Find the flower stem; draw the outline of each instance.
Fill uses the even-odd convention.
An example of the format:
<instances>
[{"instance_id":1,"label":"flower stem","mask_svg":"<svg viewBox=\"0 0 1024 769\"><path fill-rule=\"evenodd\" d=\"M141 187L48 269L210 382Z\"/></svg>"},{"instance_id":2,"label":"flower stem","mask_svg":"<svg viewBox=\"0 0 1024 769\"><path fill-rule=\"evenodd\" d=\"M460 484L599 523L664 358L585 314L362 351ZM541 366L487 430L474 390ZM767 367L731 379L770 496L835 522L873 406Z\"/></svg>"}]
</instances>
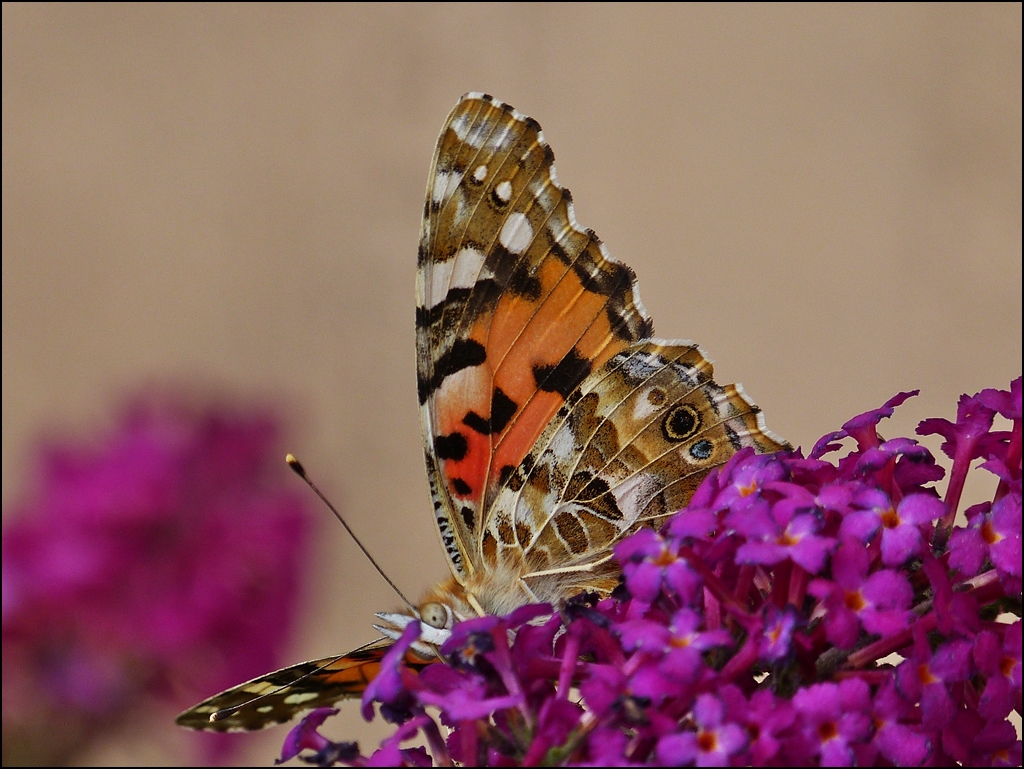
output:
<instances>
[{"instance_id":1,"label":"flower stem","mask_svg":"<svg viewBox=\"0 0 1024 769\"><path fill-rule=\"evenodd\" d=\"M728 587L707 565L692 549L686 546L680 546L679 555L703 578L705 586L727 611L734 616L743 627L749 630L756 622L756 618L746 611L745 607L739 602Z\"/></svg>"}]
</instances>

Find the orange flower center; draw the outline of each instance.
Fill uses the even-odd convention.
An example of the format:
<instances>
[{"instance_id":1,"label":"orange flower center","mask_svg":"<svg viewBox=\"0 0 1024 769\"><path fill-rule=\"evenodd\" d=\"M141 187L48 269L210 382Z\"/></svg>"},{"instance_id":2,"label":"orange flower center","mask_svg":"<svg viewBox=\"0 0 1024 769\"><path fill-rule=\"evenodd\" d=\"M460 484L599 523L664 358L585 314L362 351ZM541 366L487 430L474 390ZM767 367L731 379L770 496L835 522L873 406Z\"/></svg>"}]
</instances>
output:
<instances>
[{"instance_id":1,"label":"orange flower center","mask_svg":"<svg viewBox=\"0 0 1024 769\"><path fill-rule=\"evenodd\" d=\"M895 528L900 525L900 518L894 509L891 507L881 515L881 519L883 526L890 529Z\"/></svg>"},{"instance_id":2,"label":"orange flower center","mask_svg":"<svg viewBox=\"0 0 1024 769\"><path fill-rule=\"evenodd\" d=\"M718 749L718 744L716 733L709 731L701 731L697 737L697 742L701 751L706 752L712 752Z\"/></svg>"},{"instance_id":3,"label":"orange flower center","mask_svg":"<svg viewBox=\"0 0 1024 769\"><path fill-rule=\"evenodd\" d=\"M668 548L663 547L659 555L653 562L656 565L660 567L666 567L674 563L677 559L676 555L671 552Z\"/></svg>"},{"instance_id":4,"label":"orange flower center","mask_svg":"<svg viewBox=\"0 0 1024 769\"><path fill-rule=\"evenodd\" d=\"M862 595L861 590L855 591L847 591L845 594L845 603L846 607L855 612L861 611L867 604Z\"/></svg>"},{"instance_id":5,"label":"orange flower center","mask_svg":"<svg viewBox=\"0 0 1024 769\"><path fill-rule=\"evenodd\" d=\"M792 536L788 530L777 538L777 544L786 547L796 545L799 541L799 539Z\"/></svg>"},{"instance_id":6,"label":"orange flower center","mask_svg":"<svg viewBox=\"0 0 1024 769\"><path fill-rule=\"evenodd\" d=\"M981 528L981 534L986 543L990 546L1005 538L1003 536L994 530L991 524L991 521L986 521Z\"/></svg>"}]
</instances>

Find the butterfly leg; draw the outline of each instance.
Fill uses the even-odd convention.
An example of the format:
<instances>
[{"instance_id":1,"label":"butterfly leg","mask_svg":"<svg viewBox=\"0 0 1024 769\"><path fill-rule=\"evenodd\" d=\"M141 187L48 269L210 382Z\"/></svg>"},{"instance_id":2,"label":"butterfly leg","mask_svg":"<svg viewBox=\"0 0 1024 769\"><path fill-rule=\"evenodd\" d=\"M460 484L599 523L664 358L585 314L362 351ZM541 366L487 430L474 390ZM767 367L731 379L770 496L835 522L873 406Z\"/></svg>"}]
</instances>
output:
<instances>
[{"instance_id":1,"label":"butterfly leg","mask_svg":"<svg viewBox=\"0 0 1024 769\"><path fill-rule=\"evenodd\" d=\"M487 615L487 613L481 605L474 594L467 592L466 597L467 601L473 609L477 612L478 616L482 617Z\"/></svg>"},{"instance_id":2,"label":"butterfly leg","mask_svg":"<svg viewBox=\"0 0 1024 769\"><path fill-rule=\"evenodd\" d=\"M525 578L520 578L519 583L521 587L524 591L529 597L531 602L536 603L541 603L541 601L534 592L528 585L525 581Z\"/></svg>"}]
</instances>

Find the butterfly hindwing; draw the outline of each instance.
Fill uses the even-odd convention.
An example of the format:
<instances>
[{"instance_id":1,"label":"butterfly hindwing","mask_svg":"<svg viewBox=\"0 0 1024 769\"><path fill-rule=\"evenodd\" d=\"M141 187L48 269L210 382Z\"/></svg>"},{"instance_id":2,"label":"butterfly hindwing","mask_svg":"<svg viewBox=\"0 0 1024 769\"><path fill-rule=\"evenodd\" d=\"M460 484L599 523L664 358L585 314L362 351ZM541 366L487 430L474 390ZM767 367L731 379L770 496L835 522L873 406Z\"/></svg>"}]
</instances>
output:
<instances>
[{"instance_id":1,"label":"butterfly hindwing","mask_svg":"<svg viewBox=\"0 0 1024 769\"><path fill-rule=\"evenodd\" d=\"M521 572L537 596L547 598L583 589L605 591L615 584L617 567L610 563L601 571L590 568L606 562L613 544L641 525L654 525L686 505L702 479L742 447L749 446L762 453L787 448L785 443L765 429L759 410L736 385L720 386L714 382L712 364L696 345L645 340L618 354L586 379L543 431L536 444L502 486L494 506L483 553L494 569L499 563L522 562Z\"/></svg>"},{"instance_id":2,"label":"butterfly hindwing","mask_svg":"<svg viewBox=\"0 0 1024 769\"><path fill-rule=\"evenodd\" d=\"M325 658L297 664L254 679L213 696L182 713L175 721L178 725L193 729L228 732L256 730L287 721L302 712L315 708L329 706L341 700L361 697L366 686L378 673L382 659L392 642L386 638L342 656ZM418 669L430 663L409 652L406 657L406 665ZM210 720L214 713L221 714L216 720Z\"/></svg>"}]
</instances>

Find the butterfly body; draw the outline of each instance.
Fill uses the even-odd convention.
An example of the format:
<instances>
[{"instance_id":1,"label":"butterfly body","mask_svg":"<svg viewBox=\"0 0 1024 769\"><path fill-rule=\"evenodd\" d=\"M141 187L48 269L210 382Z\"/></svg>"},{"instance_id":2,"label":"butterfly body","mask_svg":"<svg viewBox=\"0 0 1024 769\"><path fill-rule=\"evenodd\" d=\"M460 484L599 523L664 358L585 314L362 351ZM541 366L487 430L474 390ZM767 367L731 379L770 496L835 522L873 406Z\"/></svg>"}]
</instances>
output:
<instances>
[{"instance_id":1,"label":"butterfly body","mask_svg":"<svg viewBox=\"0 0 1024 769\"><path fill-rule=\"evenodd\" d=\"M559 602L583 590L610 594L620 572L611 555L614 544L639 527L655 525L686 505L702 478L744 446L768 453L788 446L765 428L759 410L736 385L717 385L710 360L696 344L653 339L653 323L640 301L634 272L609 256L595 233L577 224L569 192L557 184L551 152L536 121L485 94L466 94L455 107L442 130L431 167L419 245L416 318L418 392L425 459L438 532L452 575L427 593L415 610L380 615L382 635L394 639L413 618L421 619L424 632L415 648L426 661L458 620L482 614L502 614L530 602ZM353 655L381 655L386 643L337 658L295 666L213 697L179 717L179 723L195 728L255 728L257 709L293 696L294 713L357 694L355 683L329 687L318 698L315 683L357 666ZM227 707L229 715L211 724L208 714ZM281 721L287 706L264 711ZM246 694L261 700L239 706ZM264 684L285 681L273 692Z\"/></svg>"}]
</instances>

